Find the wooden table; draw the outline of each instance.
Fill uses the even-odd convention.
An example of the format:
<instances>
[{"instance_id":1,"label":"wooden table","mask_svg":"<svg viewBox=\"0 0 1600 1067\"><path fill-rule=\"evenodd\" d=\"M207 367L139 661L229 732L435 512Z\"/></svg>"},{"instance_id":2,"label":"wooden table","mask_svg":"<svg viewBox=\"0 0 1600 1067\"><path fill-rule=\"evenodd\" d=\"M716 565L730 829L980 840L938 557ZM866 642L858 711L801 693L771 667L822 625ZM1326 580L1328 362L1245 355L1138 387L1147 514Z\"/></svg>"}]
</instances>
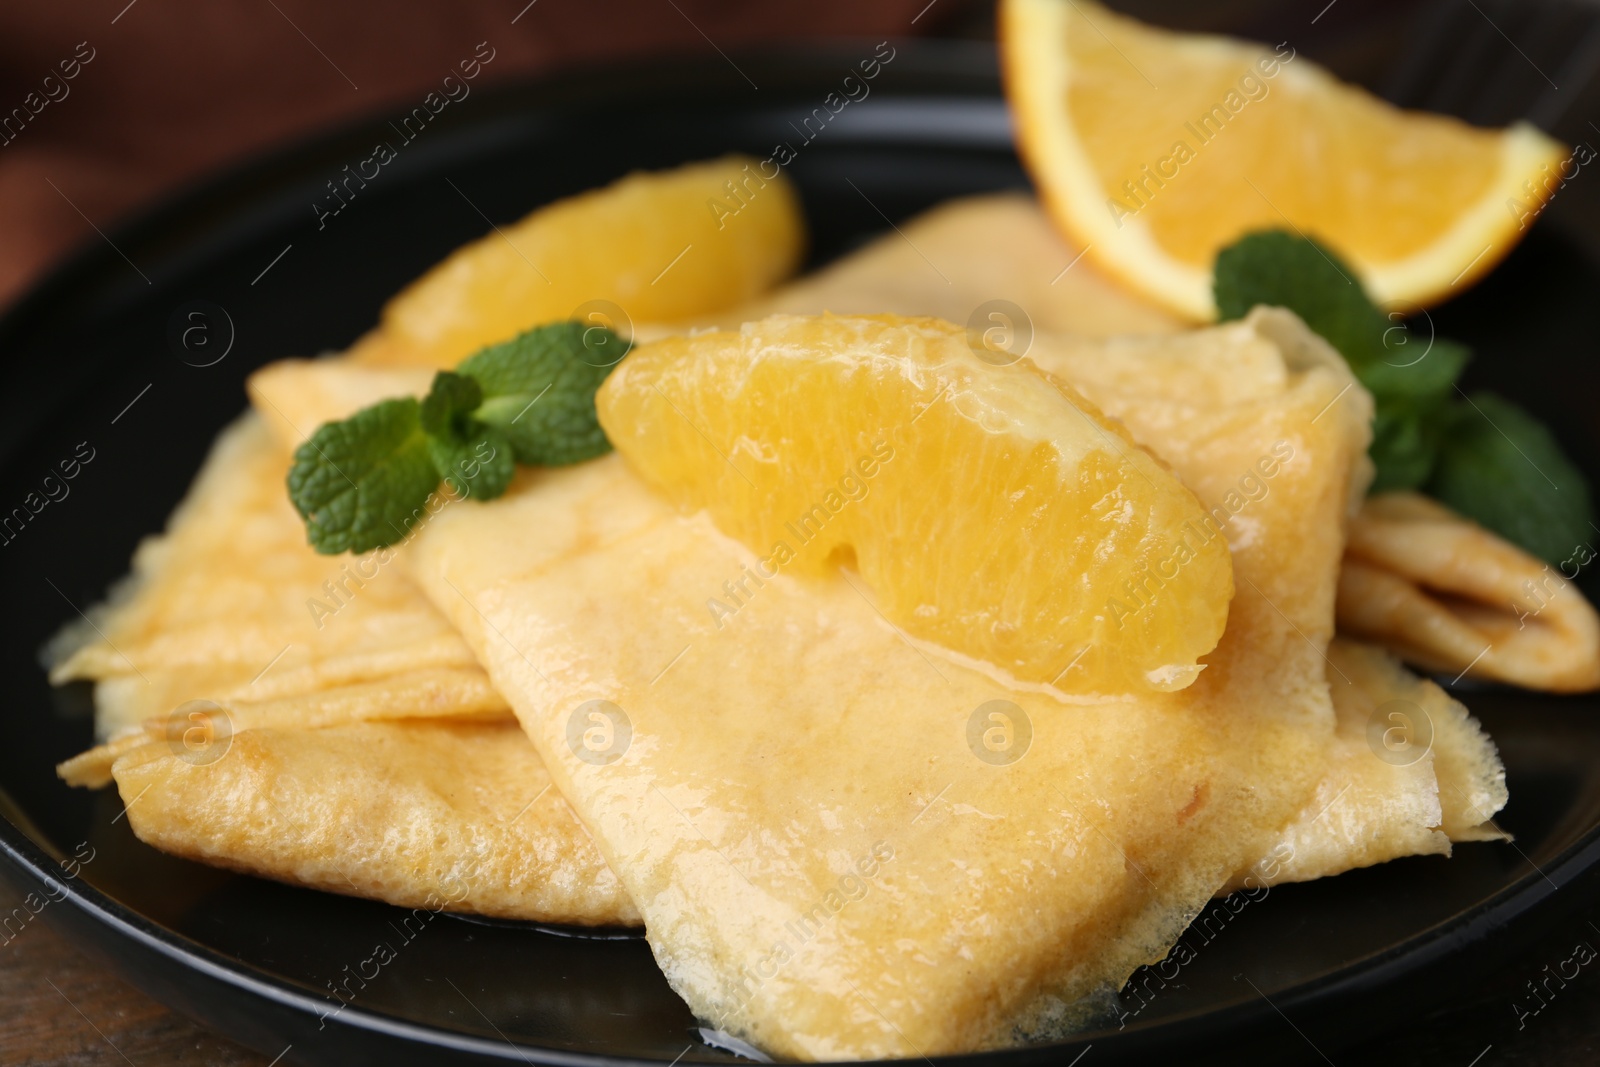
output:
<instances>
[{"instance_id":1,"label":"wooden table","mask_svg":"<svg viewBox=\"0 0 1600 1067\"><path fill-rule=\"evenodd\" d=\"M267 1064L268 1060L211 1033L148 998L66 944L48 925L48 907L39 921L31 922L10 942L0 946L0 1064L145 1065L203 1064L218 1067ZM0 884L0 915L21 904L22 897Z\"/></svg>"}]
</instances>

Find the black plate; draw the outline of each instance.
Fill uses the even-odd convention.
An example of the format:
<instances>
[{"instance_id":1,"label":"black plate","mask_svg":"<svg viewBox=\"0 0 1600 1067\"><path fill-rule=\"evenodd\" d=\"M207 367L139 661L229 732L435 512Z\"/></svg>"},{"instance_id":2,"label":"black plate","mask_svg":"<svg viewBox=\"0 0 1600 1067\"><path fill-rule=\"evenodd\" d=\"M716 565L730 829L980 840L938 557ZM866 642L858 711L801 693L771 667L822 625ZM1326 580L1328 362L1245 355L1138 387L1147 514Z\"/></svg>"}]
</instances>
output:
<instances>
[{"instance_id":1,"label":"black plate","mask_svg":"<svg viewBox=\"0 0 1600 1067\"><path fill-rule=\"evenodd\" d=\"M0 544L0 571L7 596L0 664L11 696L0 760L0 869L46 904L41 915L152 994L263 1053L311 1062L527 1062L728 1061L698 1038L694 1019L661 978L642 939L578 939L569 932L437 917L411 938L398 932L400 910L227 874L164 856L132 838L115 793L67 790L50 768L91 741L87 687L51 692L35 658L44 641L120 576L139 537L162 526L219 428L241 410L246 372L272 359L344 346L374 321L382 300L450 249L484 231L482 211L500 221L641 167L662 167L738 149L768 155L874 45L738 59L742 74L720 60L574 77L488 94L448 110L320 230L315 210L329 180L391 133L381 121L227 176L89 247L0 322L0 510L18 506L81 441L95 452L69 489ZM1086 1035L1078 1043L984 1056L1009 1063L1066 1062L1088 1043L1138 1059L1286 1041L1303 1056L1300 1034L1329 1050L1415 1014L1496 965L1507 947L1556 915L1600 857L1600 719L1595 702L1484 688L1462 694L1502 748L1513 800L1502 818L1517 844L1461 846L1454 859L1414 858L1308 885L1283 887L1193 939L1197 957L1120 1028ZM791 168L812 225L814 263L852 248L908 214L955 195L1026 185L1012 150L989 49L956 45L902 46L871 91L801 149ZM1552 420L1589 472L1600 471L1592 443L1581 438L1598 371L1575 354L1600 271L1544 223L1491 280L1432 321L1480 351L1470 378L1497 387ZM209 301L216 362L171 340L191 301ZM360 970L381 941L399 951L342 1009L329 987Z\"/></svg>"}]
</instances>

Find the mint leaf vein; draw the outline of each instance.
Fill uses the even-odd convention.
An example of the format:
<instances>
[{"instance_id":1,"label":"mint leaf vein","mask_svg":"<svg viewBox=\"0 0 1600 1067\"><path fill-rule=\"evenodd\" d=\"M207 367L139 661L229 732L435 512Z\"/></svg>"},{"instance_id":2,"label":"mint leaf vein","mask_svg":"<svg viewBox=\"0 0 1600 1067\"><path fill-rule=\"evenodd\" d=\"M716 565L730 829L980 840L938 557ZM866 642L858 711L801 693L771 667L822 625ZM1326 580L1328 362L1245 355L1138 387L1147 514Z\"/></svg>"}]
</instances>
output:
<instances>
[{"instance_id":1,"label":"mint leaf vein","mask_svg":"<svg viewBox=\"0 0 1600 1067\"><path fill-rule=\"evenodd\" d=\"M325 424L297 449L288 480L290 499L306 523L310 543L319 553L363 552L390 544L405 536L440 479L429 453L427 436L420 427L418 402L413 397L381 401L344 421Z\"/></svg>"}]
</instances>

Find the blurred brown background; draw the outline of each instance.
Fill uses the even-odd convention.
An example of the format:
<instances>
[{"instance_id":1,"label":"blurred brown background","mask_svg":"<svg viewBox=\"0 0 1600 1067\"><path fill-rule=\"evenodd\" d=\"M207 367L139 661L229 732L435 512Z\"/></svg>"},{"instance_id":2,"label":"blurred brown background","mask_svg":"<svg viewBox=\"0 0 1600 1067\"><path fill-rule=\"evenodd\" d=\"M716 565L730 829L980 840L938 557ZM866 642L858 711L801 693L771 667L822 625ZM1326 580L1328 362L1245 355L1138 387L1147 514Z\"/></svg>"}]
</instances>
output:
<instances>
[{"instance_id":1,"label":"blurred brown background","mask_svg":"<svg viewBox=\"0 0 1600 1067\"><path fill-rule=\"evenodd\" d=\"M0 10L0 309L9 304L56 261L142 207L223 168L331 126L409 103L485 40L496 52L474 89L564 67L624 63L646 55L730 53L754 45L838 37L992 36L993 0L449 0L73 0L49 3L9 3ZM1272 41L1291 37L1301 53L1403 103L1455 111L1480 122L1504 122L1541 103L1555 116L1546 124L1568 141L1600 137L1592 74L1600 58L1595 4L1552 5L1506 0L1120 0L1112 5L1166 26L1227 32ZM0 1063L263 1064L267 1062L157 1005L63 944L46 925L37 925L0 951ZM1415 1030L1351 1054L1349 1062L1600 1063L1600 978L1562 998L1525 1038L1500 1023L1511 992L1485 991L1483 1002L1419 1021ZM1600 190L1576 183L1553 203L1551 213L1600 235ZM70 81L62 81L60 63L92 54ZM30 108L21 122L2 124L15 108ZM1562 82L1564 95L1544 95L1544 83ZM0 889L0 911L19 903Z\"/></svg>"},{"instance_id":2,"label":"blurred brown background","mask_svg":"<svg viewBox=\"0 0 1600 1067\"><path fill-rule=\"evenodd\" d=\"M357 117L384 113L430 88L481 40L496 50L476 88L566 67L621 63L646 55L699 53L835 37L992 36L992 0L478 0L75 0L63 3L8 3L0 13L0 308L73 246L111 228L129 212L217 169ZM1549 79L1568 83L1551 101L1560 113L1546 126L1570 141L1595 135L1583 118L1592 67L1600 61L1593 2L1531 3L1526 0L1209 0L1113 0L1111 5L1164 25L1266 39L1292 38L1300 53L1405 104L1455 111L1483 123L1505 122L1533 104ZM93 56L69 82L61 78L60 64L79 54ZM1448 90L1463 77L1483 93Z\"/></svg>"},{"instance_id":3,"label":"blurred brown background","mask_svg":"<svg viewBox=\"0 0 1600 1067\"><path fill-rule=\"evenodd\" d=\"M0 307L8 303L49 263L132 209L228 164L358 116L382 113L432 88L483 40L496 51L474 89L566 66L624 63L645 54L728 51L776 40L801 42L834 36L897 37L949 28L974 6L957 0L821 0L534 0L377 0L332 3L302 0L76 0L67 2L5 4L0 13L0 120L23 107L32 119L1 130L0 183ZM82 42L93 57L70 82L61 80L60 61L72 60Z\"/></svg>"}]
</instances>

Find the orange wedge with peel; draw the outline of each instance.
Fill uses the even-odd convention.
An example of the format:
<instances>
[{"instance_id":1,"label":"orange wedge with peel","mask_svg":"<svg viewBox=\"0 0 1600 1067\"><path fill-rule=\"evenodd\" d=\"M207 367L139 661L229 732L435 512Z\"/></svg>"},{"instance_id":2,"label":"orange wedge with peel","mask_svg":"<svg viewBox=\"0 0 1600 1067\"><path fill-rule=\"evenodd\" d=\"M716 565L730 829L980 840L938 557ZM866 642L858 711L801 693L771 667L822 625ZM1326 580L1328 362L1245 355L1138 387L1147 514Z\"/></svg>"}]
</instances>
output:
<instances>
[{"instance_id":1,"label":"orange wedge with peel","mask_svg":"<svg viewBox=\"0 0 1600 1067\"><path fill-rule=\"evenodd\" d=\"M1056 225L1102 269L1128 288L1196 321L1215 317L1210 271L1216 252L1250 231L1279 227L1319 239L1354 267L1374 300L1396 310L1414 310L1453 295L1482 275L1512 248L1570 168L1564 147L1526 123L1496 130L1475 128L1450 117L1398 110L1299 57L1290 42L1275 46L1157 29L1084 0L1001 0L999 37L1007 92L1014 114L1018 148Z\"/></svg>"}]
</instances>

